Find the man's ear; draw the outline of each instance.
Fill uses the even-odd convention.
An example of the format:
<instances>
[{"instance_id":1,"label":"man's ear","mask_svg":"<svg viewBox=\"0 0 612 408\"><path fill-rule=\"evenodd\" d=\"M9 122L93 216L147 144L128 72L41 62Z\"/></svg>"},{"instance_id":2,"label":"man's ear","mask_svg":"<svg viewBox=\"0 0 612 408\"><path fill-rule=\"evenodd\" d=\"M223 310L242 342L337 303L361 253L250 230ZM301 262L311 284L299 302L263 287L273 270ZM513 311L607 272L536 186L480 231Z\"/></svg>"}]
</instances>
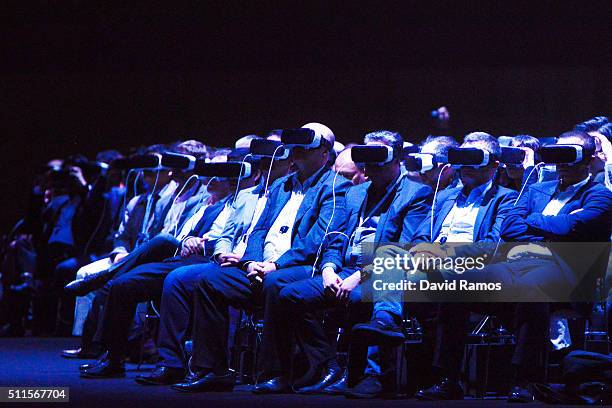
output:
<instances>
[{"instance_id":1,"label":"man's ear","mask_svg":"<svg viewBox=\"0 0 612 408\"><path fill-rule=\"evenodd\" d=\"M262 171L261 169L257 169L256 174L255 172L254 179L255 183L258 183L260 180L262 176Z\"/></svg>"}]
</instances>

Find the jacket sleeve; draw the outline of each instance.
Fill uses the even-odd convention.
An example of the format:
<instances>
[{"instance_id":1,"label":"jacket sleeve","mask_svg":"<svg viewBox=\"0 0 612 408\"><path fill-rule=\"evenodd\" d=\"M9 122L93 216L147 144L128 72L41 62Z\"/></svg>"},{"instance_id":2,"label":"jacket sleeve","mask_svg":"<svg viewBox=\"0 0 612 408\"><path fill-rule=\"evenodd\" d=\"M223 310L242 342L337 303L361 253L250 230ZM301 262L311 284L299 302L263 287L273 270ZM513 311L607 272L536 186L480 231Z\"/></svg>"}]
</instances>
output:
<instances>
[{"instance_id":1,"label":"jacket sleeve","mask_svg":"<svg viewBox=\"0 0 612 408\"><path fill-rule=\"evenodd\" d=\"M302 237L297 233L292 243L291 249L282 255L276 262L280 268L285 268L293 266L314 263L318 249L325 245L329 237L325 237L326 231L341 231L345 230L346 218L342 216L346 191L350 183L345 180L336 183L335 192L335 204L331 185L323 187L318 204L319 207L318 216L309 230L306 236ZM336 258L336 262L342 262ZM339 209L338 213L335 212Z\"/></svg>"},{"instance_id":2,"label":"jacket sleeve","mask_svg":"<svg viewBox=\"0 0 612 408\"><path fill-rule=\"evenodd\" d=\"M612 212L612 193L608 190L603 188L588 193L588 197L584 200L584 205L579 209L567 214L561 214L552 216L539 213L531 213L526 217L525 222L529 229L540 232L547 238L553 240L567 240L578 239L589 235L589 231L594 231L598 229L602 226L610 223L610 215Z\"/></svg>"},{"instance_id":3,"label":"jacket sleeve","mask_svg":"<svg viewBox=\"0 0 612 408\"><path fill-rule=\"evenodd\" d=\"M481 239L469 245L455 247L455 252L457 256L464 257L470 257L475 258L486 254L493 255L498 245L502 239L502 226L506 218L512 211L517 195L516 191L511 191L502 195L496 204L496 208L492 215L494 218L491 227L485 236Z\"/></svg>"},{"instance_id":4,"label":"jacket sleeve","mask_svg":"<svg viewBox=\"0 0 612 408\"><path fill-rule=\"evenodd\" d=\"M400 242L405 243L412 242L419 231L419 227L431 212L431 207L433 192L431 188L427 186L423 186L417 190L408 204L403 223L403 225L400 237Z\"/></svg>"},{"instance_id":5,"label":"jacket sleeve","mask_svg":"<svg viewBox=\"0 0 612 408\"><path fill-rule=\"evenodd\" d=\"M213 252L213 256L214 255L231 252L234 238L238 224L238 220L235 218L238 213L235 205L232 205L231 213L229 215L227 221L219 238L216 240Z\"/></svg>"}]
</instances>

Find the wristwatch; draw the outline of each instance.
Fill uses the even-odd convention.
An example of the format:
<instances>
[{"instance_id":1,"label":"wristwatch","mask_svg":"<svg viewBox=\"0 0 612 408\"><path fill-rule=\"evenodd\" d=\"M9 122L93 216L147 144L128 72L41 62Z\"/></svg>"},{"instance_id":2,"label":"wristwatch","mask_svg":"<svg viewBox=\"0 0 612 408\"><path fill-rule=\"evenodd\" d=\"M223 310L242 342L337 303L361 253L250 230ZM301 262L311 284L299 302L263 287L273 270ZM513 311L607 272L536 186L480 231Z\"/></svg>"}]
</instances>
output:
<instances>
[{"instance_id":1,"label":"wristwatch","mask_svg":"<svg viewBox=\"0 0 612 408\"><path fill-rule=\"evenodd\" d=\"M370 278L371 274L371 271L365 270L367 269L363 268L360 271L360 283L362 283L366 281Z\"/></svg>"}]
</instances>

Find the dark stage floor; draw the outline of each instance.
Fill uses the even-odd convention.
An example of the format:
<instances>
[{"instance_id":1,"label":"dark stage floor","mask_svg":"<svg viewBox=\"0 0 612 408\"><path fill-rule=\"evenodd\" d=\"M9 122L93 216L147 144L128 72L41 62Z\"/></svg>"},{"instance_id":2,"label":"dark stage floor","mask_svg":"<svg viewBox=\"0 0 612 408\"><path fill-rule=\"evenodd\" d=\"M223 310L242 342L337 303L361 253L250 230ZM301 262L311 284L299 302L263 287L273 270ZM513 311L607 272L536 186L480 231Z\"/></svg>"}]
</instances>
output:
<instances>
[{"instance_id":1,"label":"dark stage floor","mask_svg":"<svg viewBox=\"0 0 612 408\"><path fill-rule=\"evenodd\" d=\"M20 339L0 339L0 386L63 386L70 387L70 405L86 407L109 406L127 406L133 403L133 407L157 406L167 408L172 408L174 403L180 404L180 408L191 406L206 407L246 407L251 408L272 407L276 408L333 406L334 408L359 406L368 407L379 406L383 407L450 406L464 407L473 406L508 406L504 400L473 400L439 404L422 402L411 399L392 401L375 400L363 401L348 400L342 397L282 395L278 396L255 396L246 390L229 393L180 394L167 387L143 387L132 380L138 373L135 365L129 365L126 379L93 380L81 379L78 374L78 366L83 360L66 360L59 356L60 350L79 343L77 339L49 338L24 338ZM531 404L528 406L541 406L541 404ZM23 403L13 405L24 407ZM3 407L9 405L0 403Z\"/></svg>"}]
</instances>

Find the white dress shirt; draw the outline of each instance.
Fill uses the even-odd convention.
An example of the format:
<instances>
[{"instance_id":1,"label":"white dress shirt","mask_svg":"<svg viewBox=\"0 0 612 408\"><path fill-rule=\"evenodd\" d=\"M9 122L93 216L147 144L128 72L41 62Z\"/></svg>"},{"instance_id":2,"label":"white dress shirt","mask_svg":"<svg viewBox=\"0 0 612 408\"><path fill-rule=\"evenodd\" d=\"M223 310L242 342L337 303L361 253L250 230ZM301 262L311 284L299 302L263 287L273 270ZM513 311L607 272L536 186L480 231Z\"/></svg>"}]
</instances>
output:
<instances>
[{"instance_id":1,"label":"white dress shirt","mask_svg":"<svg viewBox=\"0 0 612 408\"><path fill-rule=\"evenodd\" d=\"M492 180L475 188L467 196L461 191L451 210L444 219L440 232L434 242L440 242L444 238L446 242L458 242L462 243L473 242L474 236L474 228L479 209L485 194L489 191L492 186Z\"/></svg>"}]
</instances>

